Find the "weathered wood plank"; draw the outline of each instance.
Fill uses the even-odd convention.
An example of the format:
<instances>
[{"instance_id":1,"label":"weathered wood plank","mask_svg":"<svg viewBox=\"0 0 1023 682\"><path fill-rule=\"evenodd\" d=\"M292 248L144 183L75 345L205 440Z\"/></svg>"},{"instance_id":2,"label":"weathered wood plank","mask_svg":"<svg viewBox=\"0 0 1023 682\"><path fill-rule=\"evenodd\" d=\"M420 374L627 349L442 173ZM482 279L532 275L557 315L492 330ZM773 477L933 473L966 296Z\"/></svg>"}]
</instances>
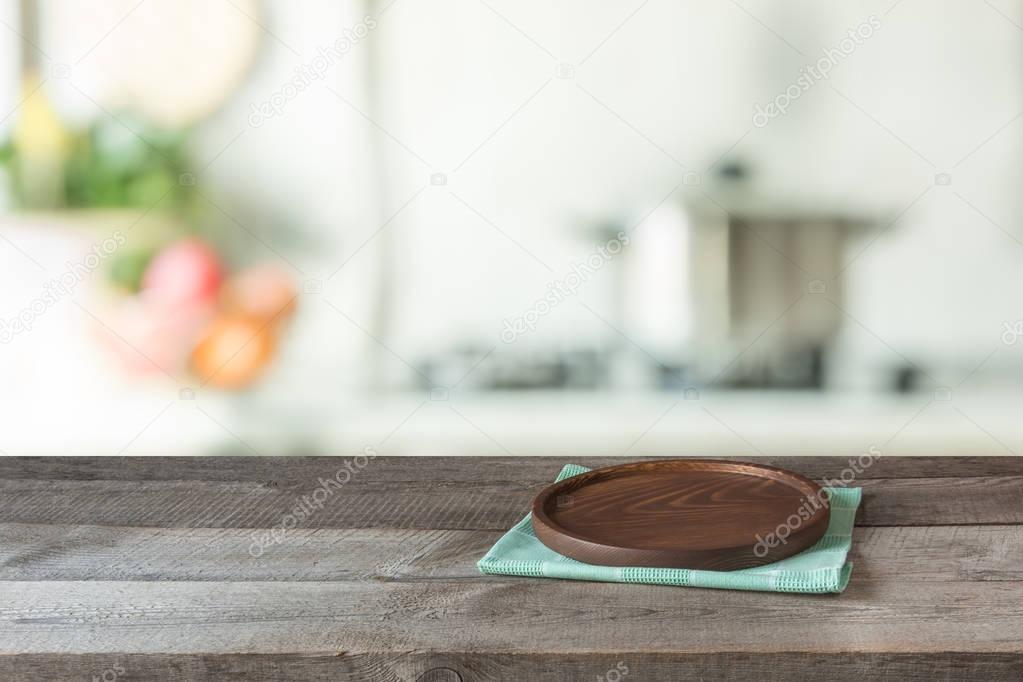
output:
<instances>
[{"instance_id":1,"label":"weathered wood plank","mask_svg":"<svg viewBox=\"0 0 1023 682\"><path fill-rule=\"evenodd\" d=\"M515 580L496 576L480 576L474 564L501 535L501 531L367 529L295 529L261 550L250 531L242 529L169 529L91 526L50 526L26 524L0 524L0 580L37 581L41 580L308 581L353 580L407 581L450 580ZM936 526L857 528L850 560L856 565L852 580L965 581L1023 581L1023 526Z\"/></svg>"},{"instance_id":2,"label":"weathered wood plank","mask_svg":"<svg viewBox=\"0 0 1023 682\"><path fill-rule=\"evenodd\" d=\"M184 481L54 481L34 480L0 480L0 521L53 524L91 524L124 526L270 528L286 522L285 517L301 508L305 518L297 522L304 527L339 528L366 527L504 529L521 519L538 489L507 483L377 482L354 480L316 500L320 486L316 478L300 486L269 486L261 483Z\"/></svg>"},{"instance_id":3,"label":"weathered wood plank","mask_svg":"<svg viewBox=\"0 0 1023 682\"><path fill-rule=\"evenodd\" d=\"M525 579L506 583L447 581L407 583L355 582L6 582L0 598L0 653L187 653L346 654L449 651L453 647L475 654L527 653L558 654L599 652L750 653L946 653L956 651L1023 655L1023 582L854 582L841 597L743 592Z\"/></svg>"},{"instance_id":4,"label":"weathered wood plank","mask_svg":"<svg viewBox=\"0 0 1023 682\"><path fill-rule=\"evenodd\" d=\"M853 580L889 581L894 585L903 580L916 581L1023 581L1023 526L1011 526L958 526L880 527L856 529L849 559L854 563Z\"/></svg>"},{"instance_id":5,"label":"weathered wood plank","mask_svg":"<svg viewBox=\"0 0 1023 682\"><path fill-rule=\"evenodd\" d=\"M164 481L176 480L222 482L246 481L306 484L322 476L330 476L359 453L341 453L334 457L0 457L0 479ZM359 473L366 481L473 481L483 478L492 481L511 481L532 485L550 482L565 463L574 463L593 468L653 458L635 457L377 457ZM882 457L858 474L857 479L894 478L945 478L1023 475L1023 458L1007 457ZM733 458L740 461L755 461L789 469L817 479L838 477L858 453L850 453L850 457L789 457Z\"/></svg>"},{"instance_id":6,"label":"weathered wood plank","mask_svg":"<svg viewBox=\"0 0 1023 682\"><path fill-rule=\"evenodd\" d=\"M299 529L288 531L279 541L263 547L254 543L252 531L240 529L176 529L85 526L49 526L25 524L0 524L0 580L77 580L280 581L484 579L474 564L501 535L500 531L366 529Z\"/></svg>"},{"instance_id":7,"label":"weathered wood plank","mask_svg":"<svg viewBox=\"0 0 1023 682\"><path fill-rule=\"evenodd\" d=\"M545 485L514 482L375 481L356 476L342 486L326 486L315 477L300 484L270 485L263 482L151 481L0 479L0 522L168 527L269 528L283 523L289 513L297 516L296 508L304 508L303 518L295 521L299 527L340 528L408 528L505 530L523 517L533 497ZM958 478L869 479L858 482L865 490L864 504L857 522L861 525L1023 524L1023 476Z\"/></svg>"},{"instance_id":8,"label":"weathered wood plank","mask_svg":"<svg viewBox=\"0 0 1023 682\"><path fill-rule=\"evenodd\" d=\"M950 458L889 458L880 460L856 478L867 494L851 557L856 564L852 585L842 597L770 594L533 580L478 575L473 564L502 532L524 514L530 499L568 460L561 458L377 458L360 468L294 528L254 557L252 531L276 525L350 458L0 458L0 680L90 678L120 666L116 679L341 679L364 680L530 679L549 680L600 678L623 662L631 672L624 679L713 679L747 675L770 680L825 674L832 679L1020 679L1023 670L1023 569L1023 466L1020 459ZM780 458L770 462L820 478L839 475L846 461L829 458ZM578 459L579 464L598 466L626 460Z\"/></svg>"},{"instance_id":9,"label":"weathered wood plank","mask_svg":"<svg viewBox=\"0 0 1023 682\"><path fill-rule=\"evenodd\" d=\"M156 679L189 682L232 680L259 682L299 680L303 682L479 682L518 680L557 682L568 680L606 680L652 682L705 681L745 679L787 682L794 679L826 679L841 682L885 681L986 680L993 682L1016 682L1023 677L1023 657L1013 654L982 654L958 652L867 654L834 653L823 655L793 653L769 654L682 654L635 652L578 654L469 654L454 652L387 654L297 655L239 655L37 654L0 657L0 678L8 682L35 682L54 679L115 680L119 682L147 681Z\"/></svg>"}]
</instances>

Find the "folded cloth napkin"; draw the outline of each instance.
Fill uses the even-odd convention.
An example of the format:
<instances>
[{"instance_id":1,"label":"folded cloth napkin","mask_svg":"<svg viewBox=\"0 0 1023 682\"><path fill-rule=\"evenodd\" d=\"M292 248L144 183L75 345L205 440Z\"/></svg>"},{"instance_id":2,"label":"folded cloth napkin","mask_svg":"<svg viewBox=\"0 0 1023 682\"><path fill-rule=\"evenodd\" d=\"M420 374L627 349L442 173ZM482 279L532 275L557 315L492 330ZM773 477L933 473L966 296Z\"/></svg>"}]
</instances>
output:
<instances>
[{"instance_id":1,"label":"folded cloth napkin","mask_svg":"<svg viewBox=\"0 0 1023 682\"><path fill-rule=\"evenodd\" d=\"M851 545L855 514L861 499L861 488L828 488L830 494L830 521L826 533L818 543L800 553L779 561L758 567L725 572L689 569L632 567L612 567L586 564L561 555L548 548L534 535L530 514L499 539L477 565L482 573L581 580L779 592L818 593L841 593L848 583L853 565L845 561ZM568 464L558 475L557 482L590 470L586 467Z\"/></svg>"}]
</instances>

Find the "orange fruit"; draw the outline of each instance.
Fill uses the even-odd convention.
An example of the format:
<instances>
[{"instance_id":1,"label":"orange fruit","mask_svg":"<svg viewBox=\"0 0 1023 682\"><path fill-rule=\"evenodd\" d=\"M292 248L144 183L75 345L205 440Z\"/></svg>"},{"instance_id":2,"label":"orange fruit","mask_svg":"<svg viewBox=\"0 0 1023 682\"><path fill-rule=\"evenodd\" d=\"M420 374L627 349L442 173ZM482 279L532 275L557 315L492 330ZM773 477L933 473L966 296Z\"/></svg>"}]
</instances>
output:
<instances>
[{"instance_id":1,"label":"orange fruit","mask_svg":"<svg viewBox=\"0 0 1023 682\"><path fill-rule=\"evenodd\" d=\"M208 384L222 388L240 388L251 384L262 372L271 361L276 350L276 337L271 327L266 321L247 317L223 317L216 320L193 351L191 361L193 370L204 386Z\"/></svg>"}]
</instances>

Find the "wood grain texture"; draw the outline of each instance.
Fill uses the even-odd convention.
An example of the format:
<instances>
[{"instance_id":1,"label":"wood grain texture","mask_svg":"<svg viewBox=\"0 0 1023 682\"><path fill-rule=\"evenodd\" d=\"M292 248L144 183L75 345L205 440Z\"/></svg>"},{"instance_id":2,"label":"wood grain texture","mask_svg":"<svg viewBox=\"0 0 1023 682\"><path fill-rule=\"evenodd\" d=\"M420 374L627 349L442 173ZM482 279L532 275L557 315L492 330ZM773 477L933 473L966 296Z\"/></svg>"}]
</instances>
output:
<instances>
[{"instance_id":1,"label":"wood grain texture","mask_svg":"<svg viewBox=\"0 0 1023 682\"><path fill-rule=\"evenodd\" d=\"M250 551L253 536L245 529L178 529L18 524L0 524L0 580L78 580L291 581L353 579L388 581L412 581L442 579L513 581L518 579L480 575L474 564L502 534L498 531L370 529L296 529L256 558ZM850 559L857 566L852 580L884 580L901 578L913 581L1023 581L1023 526L864 527L856 529Z\"/></svg>"},{"instance_id":2,"label":"wood grain texture","mask_svg":"<svg viewBox=\"0 0 1023 682\"><path fill-rule=\"evenodd\" d=\"M0 520L24 523L162 527L267 528L275 526L305 498L314 494L324 476L287 484L262 481L210 481L160 480L156 481L96 480L0 479ZM302 526L325 528L401 528L503 530L520 520L528 510L534 496L555 477L560 467L553 466L545 483L513 481L374 481L360 475L373 469L374 462L339 490L333 491ZM862 525L938 525L1023 523L1023 475L955 478L869 479L856 482L864 488L864 502L857 522Z\"/></svg>"},{"instance_id":3,"label":"wood grain texture","mask_svg":"<svg viewBox=\"0 0 1023 682\"><path fill-rule=\"evenodd\" d=\"M97 679L117 665L117 680L498 680L600 679L622 662L630 671L624 680L733 679L948 679L1019 680L1023 673L1023 462L1015 458L882 458L856 478L866 493L850 557L856 566L849 589L842 595L810 596L480 576L473 564L505 529L522 518L533 496L568 462L594 467L624 461L587 458L375 458L302 520L254 556L251 547L349 459L341 458L0 458L0 680ZM848 461L825 458L772 458L760 460L819 478L838 478Z\"/></svg>"},{"instance_id":4,"label":"wood grain texture","mask_svg":"<svg viewBox=\"0 0 1023 682\"><path fill-rule=\"evenodd\" d=\"M0 457L0 479L163 481L253 481L303 484L320 476L329 476L358 452L333 457ZM564 464L572 463L591 468L634 462L647 457L588 457L582 454L578 457L379 457L373 459L373 465L360 472L360 478L370 481L472 482L484 476L488 481L507 481L543 485L549 484ZM1023 457L880 457L857 476L857 480L883 478L958 478L1023 475ZM760 457L722 458L761 463L788 469L815 479L838 477L860 453L850 453L850 457Z\"/></svg>"},{"instance_id":5,"label":"wood grain texture","mask_svg":"<svg viewBox=\"0 0 1023 682\"><path fill-rule=\"evenodd\" d=\"M521 579L513 582L438 581L405 583L362 581L304 582L8 582L0 607L0 652L36 653L364 653L448 650L454 643L473 653L574 653L612 651L698 653L818 652L920 653L958 651L1023 654L1023 610L1019 606L1019 582L855 582L840 597L643 586L566 581Z\"/></svg>"},{"instance_id":6,"label":"wood grain texture","mask_svg":"<svg viewBox=\"0 0 1023 682\"><path fill-rule=\"evenodd\" d=\"M829 524L829 505L820 485L793 472L764 465L705 459L679 459L641 462L595 469L546 487L535 497L532 507L533 527L538 539L556 552L586 563L599 565L732 570L761 566L801 552L821 540ZM772 547L762 543L792 515L802 521L783 542ZM796 514L801 510L807 514L804 518Z\"/></svg>"},{"instance_id":7,"label":"wood grain texture","mask_svg":"<svg viewBox=\"0 0 1023 682\"><path fill-rule=\"evenodd\" d=\"M250 553L251 533L243 529L175 529L87 526L48 526L29 524L0 524L0 580L37 581L49 580L162 581L304 581L365 580L405 582L444 580L515 582L520 579L496 575L481 575L474 564L501 535L501 531L368 529L296 529L256 558ZM852 580L967 581L1023 581L1023 526L966 526L898 527L857 527L849 560L856 564Z\"/></svg>"},{"instance_id":8,"label":"wood grain texture","mask_svg":"<svg viewBox=\"0 0 1023 682\"><path fill-rule=\"evenodd\" d=\"M318 682L448 682L453 671L465 682L551 682L607 680L609 671L628 669L620 681L636 680L643 682L694 680L705 682L741 679L790 682L795 679L824 679L837 682L889 681L982 680L990 682L1016 682L1023 677L1023 658L1012 654L985 654L963 651L916 654L835 653L826 657L794 653L744 653L696 654L622 652L569 654L467 654L457 649L424 653L295 655L291 654L99 654L65 655L41 654L0 656L0 678L7 682L38 682L42 680L90 680L116 668L122 671L116 682L148 682L155 679L176 682L228 681L253 682L292 680Z\"/></svg>"}]
</instances>

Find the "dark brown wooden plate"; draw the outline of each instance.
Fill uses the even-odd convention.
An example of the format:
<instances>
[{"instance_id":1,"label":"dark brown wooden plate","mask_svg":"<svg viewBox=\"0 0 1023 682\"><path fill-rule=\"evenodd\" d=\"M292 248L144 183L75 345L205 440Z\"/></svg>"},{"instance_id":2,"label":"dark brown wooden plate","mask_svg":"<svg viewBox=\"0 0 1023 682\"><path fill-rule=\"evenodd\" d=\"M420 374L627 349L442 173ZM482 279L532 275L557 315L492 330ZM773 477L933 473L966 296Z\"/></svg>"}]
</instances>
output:
<instances>
[{"instance_id":1,"label":"dark brown wooden plate","mask_svg":"<svg viewBox=\"0 0 1023 682\"><path fill-rule=\"evenodd\" d=\"M804 476L766 465L704 459L675 459L626 464L596 469L548 486L533 500L532 521L537 538L554 551L582 562L599 565L733 570L767 564L797 553L815 544L826 532L831 512L821 486Z\"/></svg>"}]
</instances>

